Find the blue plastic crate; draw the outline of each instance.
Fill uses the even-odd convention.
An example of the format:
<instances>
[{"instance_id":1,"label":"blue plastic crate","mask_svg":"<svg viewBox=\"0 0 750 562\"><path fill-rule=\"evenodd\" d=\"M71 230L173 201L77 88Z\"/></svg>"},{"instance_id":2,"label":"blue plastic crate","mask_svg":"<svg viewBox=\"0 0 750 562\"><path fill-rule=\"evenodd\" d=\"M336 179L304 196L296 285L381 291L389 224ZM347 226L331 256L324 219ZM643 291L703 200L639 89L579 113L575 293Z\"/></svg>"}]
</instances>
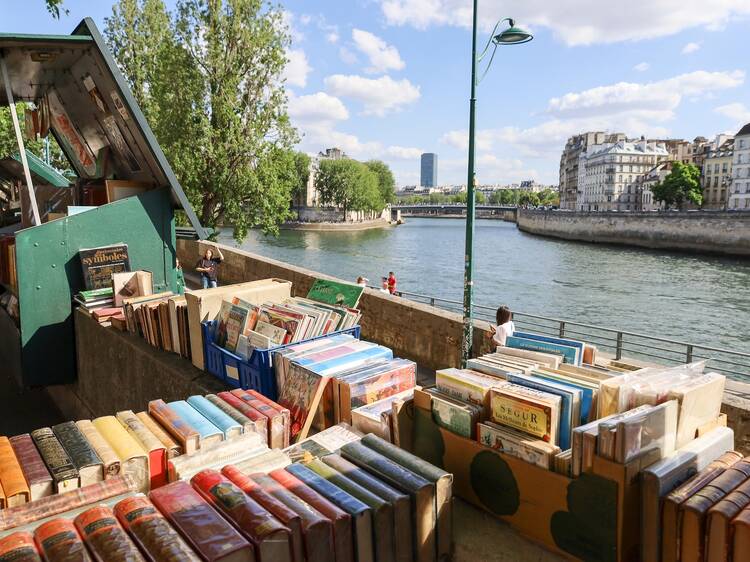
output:
<instances>
[{"instance_id":1,"label":"blue plastic crate","mask_svg":"<svg viewBox=\"0 0 750 562\"><path fill-rule=\"evenodd\" d=\"M253 389L273 400L277 400L278 393L272 359L274 352L291 345L303 342L297 342L265 349L255 349L247 360L217 345L213 337L216 321L203 321L202 326L202 333L204 348L204 354L205 370L234 388ZM355 326L351 328L302 341L310 341L342 334L348 334L360 339L361 326ZM236 369L239 378L230 377L227 372L227 367Z\"/></svg>"}]
</instances>

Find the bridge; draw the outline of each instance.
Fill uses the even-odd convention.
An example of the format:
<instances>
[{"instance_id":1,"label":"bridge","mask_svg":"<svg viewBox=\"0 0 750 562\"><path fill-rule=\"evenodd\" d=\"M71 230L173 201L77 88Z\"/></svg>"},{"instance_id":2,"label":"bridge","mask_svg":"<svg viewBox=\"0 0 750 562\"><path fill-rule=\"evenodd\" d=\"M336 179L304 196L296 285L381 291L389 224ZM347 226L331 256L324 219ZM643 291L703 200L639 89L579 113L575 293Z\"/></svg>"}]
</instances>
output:
<instances>
[{"instance_id":1,"label":"bridge","mask_svg":"<svg viewBox=\"0 0 750 562\"><path fill-rule=\"evenodd\" d=\"M458 218L466 215L466 204L397 204L391 206L393 214L400 214L404 216L419 216L441 218ZM493 205L476 205L475 210L477 218L485 218L503 220L510 222L516 222L517 211L517 207L513 206Z\"/></svg>"}]
</instances>

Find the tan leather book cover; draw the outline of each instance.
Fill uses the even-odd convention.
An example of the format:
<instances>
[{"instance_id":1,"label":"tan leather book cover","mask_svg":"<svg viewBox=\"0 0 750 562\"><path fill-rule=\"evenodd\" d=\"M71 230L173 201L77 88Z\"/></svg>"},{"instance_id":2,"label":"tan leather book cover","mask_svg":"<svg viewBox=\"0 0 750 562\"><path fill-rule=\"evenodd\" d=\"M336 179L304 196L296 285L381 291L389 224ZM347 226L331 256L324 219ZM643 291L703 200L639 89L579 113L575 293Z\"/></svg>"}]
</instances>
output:
<instances>
[{"instance_id":1,"label":"tan leather book cover","mask_svg":"<svg viewBox=\"0 0 750 562\"><path fill-rule=\"evenodd\" d=\"M750 508L746 508L738 514L732 522L731 527L731 539L733 560L737 561L750 560Z\"/></svg>"},{"instance_id":2,"label":"tan leather book cover","mask_svg":"<svg viewBox=\"0 0 750 562\"><path fill-rule=\"evenodd\" d=\"M90 420L78 420L76 425L95 451L102 461L105 480L119 475L121 470L121 462L119 457L106 440L99 432Z\"/></svg>"},{"instance_id":3,"label":"tan leather book cover","mask_svg":"<svg viewBox=\"0 0 750 562\"><path fill-rule=\"evenodd\" d=\"M0 437L0 484L4 493L6 507L12 507L25 504L30 500L30 493L29 488L25 480L21 466L17 459L10 441L7 437Z\"/></svg>"},{"instance_id":4,"label":"tan leather book cover","mask_svg":"<svg viewBox=\"0 0 750 562\"><path fill-rule=\"evenodd\" d=\"M165 448L167 452L167 458L171 459L182 454L182 448L164 429L155 419L146 412L139 412L136 415L147 428L152 432Z\"/></svg>"},{"instance_id":5,"label":"tan leather book cover","mask_svg":"<svg viewBox=\"0 0 750 562\"><path fill-rule=\"evenodd\" d=\"M750 504L750 479L736 488L708 511L706 526L706 561L711 562L729 562L731 558L730 532L732 519Z\"/></svg>"}]
</instances>

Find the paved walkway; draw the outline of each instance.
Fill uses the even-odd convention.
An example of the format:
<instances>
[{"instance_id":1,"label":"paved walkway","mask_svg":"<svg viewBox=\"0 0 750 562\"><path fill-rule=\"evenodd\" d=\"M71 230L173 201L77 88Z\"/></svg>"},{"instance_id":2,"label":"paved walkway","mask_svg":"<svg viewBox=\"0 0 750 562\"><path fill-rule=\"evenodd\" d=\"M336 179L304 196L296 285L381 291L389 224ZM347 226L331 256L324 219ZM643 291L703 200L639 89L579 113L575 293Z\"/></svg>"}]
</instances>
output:
<instances>
[{"instance_id":1,"label":"paved walkway","mask_svg":"<svg viewBox=\"0 0 750 562\"><path fill-rule=\"evenodd\" d=\"M0 373L0 397L2 397L2 406L0 410L0 435L11 436L29 432L35 429L56 424L65 421L54 403L43 389L20 389L13 377L7 373Z\"/></svg>"}]
</instances>

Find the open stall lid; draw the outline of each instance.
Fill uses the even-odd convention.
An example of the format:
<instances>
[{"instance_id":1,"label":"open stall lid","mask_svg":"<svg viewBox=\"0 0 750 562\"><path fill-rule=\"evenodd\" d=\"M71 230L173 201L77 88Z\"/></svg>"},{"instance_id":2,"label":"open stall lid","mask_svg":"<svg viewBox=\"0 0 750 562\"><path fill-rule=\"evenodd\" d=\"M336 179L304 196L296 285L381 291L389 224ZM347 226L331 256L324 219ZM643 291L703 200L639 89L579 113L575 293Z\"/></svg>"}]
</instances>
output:
<instances>
[{"instance_id":1,"label":"open stall lid","mask_svg":"<svg viewBox=\"0 0 750 562\"><path fill-rule=\"evenodd\" d=\"M0 34L0 54L6 63L12 95L16 102L23 101L35 103L39 107L37 128L51 131L77 174L84 179L114 178L155 187L169 187L173 205L183 209L200 239L206 238L206 234L147 122L92 19L86 17L69 36ZM4 83L0 89L0 105L9 105Z\"/></svg>"}]
</instances>

